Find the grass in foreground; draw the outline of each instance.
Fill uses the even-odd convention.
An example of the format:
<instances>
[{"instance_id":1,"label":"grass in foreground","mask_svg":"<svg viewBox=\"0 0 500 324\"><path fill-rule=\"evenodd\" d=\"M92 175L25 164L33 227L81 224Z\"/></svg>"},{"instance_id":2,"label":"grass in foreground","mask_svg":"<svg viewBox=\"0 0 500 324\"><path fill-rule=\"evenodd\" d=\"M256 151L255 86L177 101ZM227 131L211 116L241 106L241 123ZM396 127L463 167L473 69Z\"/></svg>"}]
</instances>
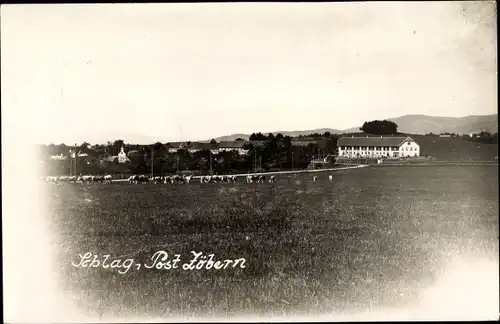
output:
<instances>
[{"instance_id":1,"label":"grass in foreground","mask_svg":"<svg viewBox=\"0 0 500 324\"><path fill-rule=\"evenodd\" d=\"M71 297L91 314L161 316L224 316L252 314L283 315L343 312L388 306L403 306L415 303L423 289L432 285L450 253L480 252L496 257L498 253L498 189L496 168L387 168L371 168L336 172L332 184L324 174L320 182L313 184L309 175L298 175L290 185L284 177L277 184L133 185L80 186L50 187L50 220L63 248L58 257L61 267L61 277ZM191 250L215 255L216 259L246 258L246 269L204 270L199 271L132 269L124 275L100 268L81 269L72 267L78 253L92 252L100 255L123 256L145 263L159 249L183 256L183 261L189 260Z\"/></svg>"}]
</instances>

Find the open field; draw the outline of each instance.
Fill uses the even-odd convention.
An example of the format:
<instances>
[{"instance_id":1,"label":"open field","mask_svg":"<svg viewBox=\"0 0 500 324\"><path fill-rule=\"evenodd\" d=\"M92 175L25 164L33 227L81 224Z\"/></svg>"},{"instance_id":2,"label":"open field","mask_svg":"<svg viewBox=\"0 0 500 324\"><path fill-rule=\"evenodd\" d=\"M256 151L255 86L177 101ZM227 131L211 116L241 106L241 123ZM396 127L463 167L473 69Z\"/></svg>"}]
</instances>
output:
<instances>
[{"instance_id":1,"label":"open field","mask_svg":"<svg viewBox=\"0 0 500 324\"><path fill-rule=\"evenodd\" d=\"M317 183L312 183L312 174L298 174L289 185L287 176L277 177L277 184L243 184L133 185L118 183L100 186L47 186L48 220L52 225L55 244L61 246L57 259L60 265L59 277L68 297L91 315L156 317L191 316L280 315L340 313L388 307L409 307L421 302L427 291L441 279L447 264L457 256L485 257L498 263L498 167L374 167L333 172L334 181L330 183L324 174ZM132 269L125 274L102 268L74 268L70 262L78 263L78 254L89 252L123 259L130 258L145 265L155 252L162 249L171 254L182 254L182 263L189 261L192 250L206 254L214 253L217 260L246 258L246 268L230 268L218 270Z\"/></svg>"},{"instance_id":2,"label":"open field","mask_svg":"<svg viewBox=\"0 0 500 324\"><path fill-rule=\"evenodd\" d=\"M461 139L449 138L440 138L435 136L419 135L408 135L411 137L419 144L421 149L420 153L421 157L427 155L443 161L465 161L469 160L484 161L492 161L498 154L498 144L483 144Z\"/></svg>"}]
</instances>

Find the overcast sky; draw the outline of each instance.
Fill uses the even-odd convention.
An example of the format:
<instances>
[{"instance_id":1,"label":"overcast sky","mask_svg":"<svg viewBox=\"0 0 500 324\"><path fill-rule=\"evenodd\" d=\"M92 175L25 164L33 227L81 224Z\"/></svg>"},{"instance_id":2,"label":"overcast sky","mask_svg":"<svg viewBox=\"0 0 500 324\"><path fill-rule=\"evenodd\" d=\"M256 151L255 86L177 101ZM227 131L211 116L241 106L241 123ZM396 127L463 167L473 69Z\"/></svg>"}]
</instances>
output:
<instances>
[{"instance_id":1,"label":"overcast sky","mask_svg":"<svg viewBox=\"0 0 500 324\"><path fill-rule=\"evenodd\" d=\"M491 3L424 2L420 3L358 3L265 4L232 4L12 5L2 6L1 21L2 124L12 130L17 126L41 143L80 143L85 140L114 140L115 133L127 141L134 133L163 140L198 140L236 133L250 133L255 131L298 130L328 127L342 129L361 125L364 120L391 118L409 114L444 116L484 115L497 113L496 34L495 10Z\"/></svg>"}]
</instances>

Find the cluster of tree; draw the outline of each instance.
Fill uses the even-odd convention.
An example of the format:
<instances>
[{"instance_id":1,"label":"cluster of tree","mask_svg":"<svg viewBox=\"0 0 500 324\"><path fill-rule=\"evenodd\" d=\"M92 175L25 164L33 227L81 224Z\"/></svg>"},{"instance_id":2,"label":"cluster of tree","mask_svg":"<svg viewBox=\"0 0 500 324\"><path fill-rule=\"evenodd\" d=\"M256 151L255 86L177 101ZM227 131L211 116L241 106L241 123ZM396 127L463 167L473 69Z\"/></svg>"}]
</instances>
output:
<instances>
[{"instance_id":1,"label":"cluster of tree","mask_svg":"<svg viewBox=\"0 0 500 324\"><path fill-rule=\"evenodd\" d=\"M322 140L317 143L310 143L306 146L300 146L292 145L292 139L288 136L268 134L267 136L258 133L250 135L251 140L264 140L264 145L254 145L250 142L245 144L243 148L249 151L246 155L241 155L236 151L222 151L217 154L213 154L208 150L202 150L192 153L185 149L180 149L173 153L169 153L167 145L158 142L152 145L131 145L119 140L102 145L91 146L87 143L83 143L77 147L77 151L88 154L76 160L76 174L131 173L140 173L149 174L152 170L156 174L174 173L188 170L205 174L212 172L217 174L246 172L254 170L276 170L305 169L314 157L325 156L336 151L336 143L339 136L328 134L322 134ZM62 161L45 161L46 173L51 174L65 174L74 173L74 159L67 159ZM43 157L60 154L66 155L70 149L74 149L63 144L59 145L50 145L41 147ZM111 161L107 158L118 154L123 146L130 161L122 164L117 161Z\"/></svg>"},{"instance_id":2,"label":"cluster of tree","mask_svg":"<svg viewBox=\"0 0 500 324\"><path fill-rule=\"evenodd\" d=\"M378 120L373 120L375 121L364 122L363 126L359 129L365 133L369 134L378 135L390 135L397 134L398 126L397 124L391 121L385 120L382 121Z\"/></svg>"},{"instance_id":3,"label":"cluster of tree","mask_svg":"<svg viewBox=\"0 0 500 324\"><path fill-rule=\"evenodd\" d=\"M472 141L484 144L498 144L498 132L492 134L492 133L482 131L478 134L473 134L473 137L469 137Z\"/></svg>"}]
</instances>

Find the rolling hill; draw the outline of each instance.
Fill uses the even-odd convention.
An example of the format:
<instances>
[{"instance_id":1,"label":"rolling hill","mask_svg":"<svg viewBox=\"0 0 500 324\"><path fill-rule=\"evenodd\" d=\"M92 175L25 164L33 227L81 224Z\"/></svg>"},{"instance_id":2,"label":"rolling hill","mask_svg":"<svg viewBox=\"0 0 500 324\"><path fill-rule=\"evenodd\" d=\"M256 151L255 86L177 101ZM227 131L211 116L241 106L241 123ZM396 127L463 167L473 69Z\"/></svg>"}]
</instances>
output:
<instances>
[{"instance_id":1,"label":"rolling hill","mask_svg":"<svg viewBox=\"0 0 500 324\"><path fill-rule=\"evenodd\" d=\"M446 132L462 134L467 134L474 132L486 131L492 133L498 132L498 114L492 115L475 116L457 117L441 117L422 115L407 115L395 118L387 119L394 122L398 125L398 131L402 133L417 134L425 134L432 133L437 134ZM359 132L359 126L342 130L326 128L296 131L273 131L274 136L279 133L293 137L301 135L306 135L314 133L323 133L328 131L333 134L351 133L355 133ZM239 138L247 140L251 134L233 134L214 138L217 141L233 141ZM271 132L261 132L267 134Z\"/></svg>"},{"instance_id":2,"label":"rolling hill","mask_svg":"<svg viewBox=\"0 0 500 324\"><path fill-rule=\"evenodd\" d=\"M459 118L451 117L439 117L423 115L407 115L395 118L388 119L398 124L398 131L402 133L415 134L423 134L432 133L437 134L445 132L449 132L461 134L468 134L472 132L479 132L483 130L491 133L498 132L498 114L492 115L460 117ZM94 131L77 134L69 141L63 138L54 144L58 144L62 142L70 145L86 142L93 144L103 144L107 141L113 142L114 140L121 139L127 143L140 144L144 145L159 142L165 143L171 140L162 136L155 136L124 132L113 132L109 131L99 132ZM291 131L271 131L275 135L279 133L284 135L293 137L315 133L321 133L329 132L333 134L352 133L360 133L359 129L360 126L341 130L337 129L327 128ZM247 140L251 134L236 133L236 134L227 135L213 138L218 142L223 141L233 141L239 138ZM198 140L198 142L208 142L212 139L208 138L203 140ZM268 134L269 132L260 131L264 134Z\"/></svg>"}]
</instances>

